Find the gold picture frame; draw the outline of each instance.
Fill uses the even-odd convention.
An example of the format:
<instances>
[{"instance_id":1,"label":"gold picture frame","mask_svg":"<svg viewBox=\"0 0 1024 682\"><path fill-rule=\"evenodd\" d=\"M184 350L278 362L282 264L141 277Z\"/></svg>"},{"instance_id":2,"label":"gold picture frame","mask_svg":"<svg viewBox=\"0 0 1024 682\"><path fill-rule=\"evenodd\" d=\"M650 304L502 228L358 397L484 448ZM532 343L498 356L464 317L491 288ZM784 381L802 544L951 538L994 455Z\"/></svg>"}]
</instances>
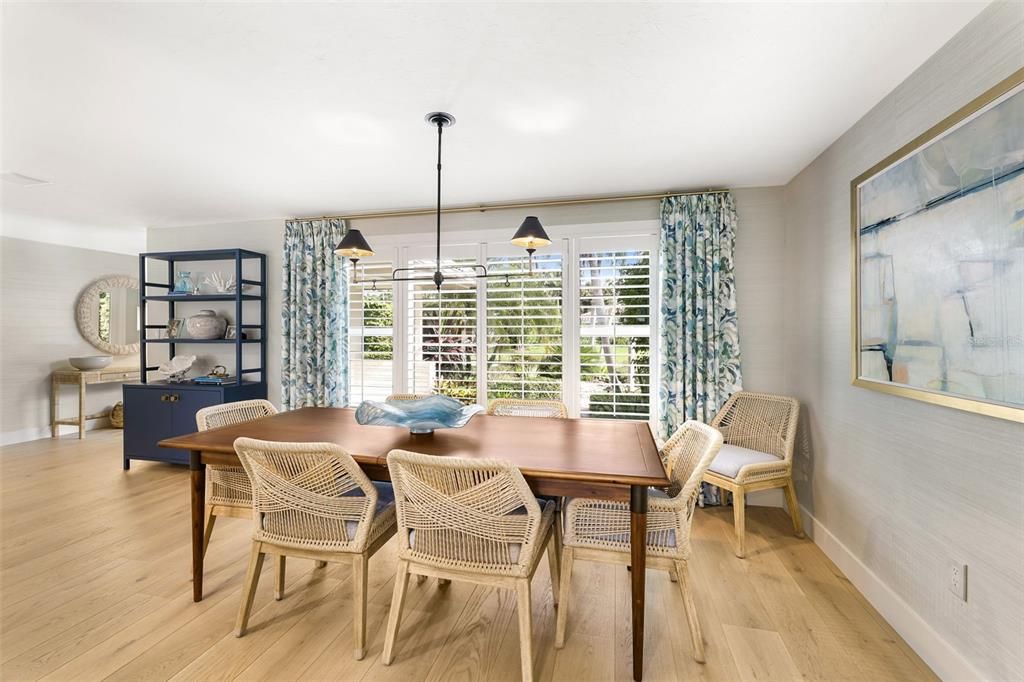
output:
<instances>
[{"instance_id":1,"label":"gold picture frame","mask_svg":"<svg viewBox=\"0 0 1024 682\"><path fill-rule=\"evenodd\" d=\"M929 403L1012 421L1024 424L1024 405L998 401L897 382L894 369L888 364L888 381L866 377L862 363L866 349L862 332L862 267L861 190L868 182L877 178L974 118L989 108L1015 97L1024 97L1024 67L932 127L852 180L850 185L852 298L851 309L851 382L856 386Z\"/></svg>"}]
</instances>

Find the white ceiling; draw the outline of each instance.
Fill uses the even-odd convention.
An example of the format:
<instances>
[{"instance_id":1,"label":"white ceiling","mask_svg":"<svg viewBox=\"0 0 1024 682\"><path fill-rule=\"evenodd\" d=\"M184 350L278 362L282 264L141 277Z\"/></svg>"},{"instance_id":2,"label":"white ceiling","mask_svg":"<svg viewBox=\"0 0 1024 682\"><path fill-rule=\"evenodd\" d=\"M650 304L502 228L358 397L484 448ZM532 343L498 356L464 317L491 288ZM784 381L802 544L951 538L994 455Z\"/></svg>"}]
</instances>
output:
<instances>
[{"instance_id":1,"label":"white ceiling","mask_svg":"<svg viewBox=\"0 0 1024 682\"><path fill-rule=\"evenodd\" d=\"M293 4L280 2L228 4L2 4L2 170L48 180L49 186L2 185L4 211L109 228L177 225L432 205L435 135L421 119L428 110L450 110L459 122L445 137L445 202L450 204L640 191L784 184L977 14L986 3L714 4Z\"/></svg>"}]
</instances>

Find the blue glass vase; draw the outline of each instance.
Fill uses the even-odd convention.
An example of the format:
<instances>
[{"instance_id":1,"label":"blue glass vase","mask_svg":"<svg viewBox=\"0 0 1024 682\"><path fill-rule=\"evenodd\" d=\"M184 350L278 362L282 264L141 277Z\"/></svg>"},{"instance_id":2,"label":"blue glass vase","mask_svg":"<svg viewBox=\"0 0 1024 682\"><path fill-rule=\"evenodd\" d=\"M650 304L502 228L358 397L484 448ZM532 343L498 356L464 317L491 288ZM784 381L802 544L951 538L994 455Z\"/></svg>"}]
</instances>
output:
<instances>
[{"instance_id":1,"label":"blue glass vase","mask_svg":"<svg viewBox=\"0 0 1024 682\"><path fill-rule=\"evenodd\" d=\"M457 400L443 395L434 395L417 399L379 402L375 401L363 401L356 410L355 418L358 424L365 425L400 426L408 428L412 434L429 434L438 428L459 428L466 425L473 416L484 409L478 405L465 406Z\"/></svg>"},{"instance_id":2,"label":"blue glass vase","mask_svg":"<svg viewBox=\"0 0 1024 682\"><path fill-rule=\"evenodd\" d=\"M171 293L174 294L193 294L194 286L191 276L191 272L187 271L179 271L176 275L174 287Z\"/></svg>"}]
</instances>

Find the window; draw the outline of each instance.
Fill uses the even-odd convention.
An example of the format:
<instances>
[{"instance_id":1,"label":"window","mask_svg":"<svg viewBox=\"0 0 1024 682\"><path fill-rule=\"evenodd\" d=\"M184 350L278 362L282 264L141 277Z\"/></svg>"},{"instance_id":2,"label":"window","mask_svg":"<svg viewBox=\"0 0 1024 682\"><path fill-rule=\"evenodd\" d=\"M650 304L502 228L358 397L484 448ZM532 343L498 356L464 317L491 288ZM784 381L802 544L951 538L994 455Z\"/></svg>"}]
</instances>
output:
<instances>
[{"instance_id":1,"label":"window","mask_svg":"<svg viewBox=\"0 0 1024 682\"><path fill-rule=\"evenodd\" d=\"M579 281L580 417L646 419L650 417L651 386L650 353L651 325L650 321L651 301L650 252L646 250L588 250L579 255Z\"/></svg>"},{"instance_id":2,"label":"window","mask_svg":"<svg viewBox=\"0 0 1024 682\"><path fill-rule=\"evenodd\" d=\"M349 268L350 275L349 302L349 364L350 384L349 403L356 406L364 400L382 400L393 392L394 328L394 302L392 285L379 285L375 286L352 283L353 268ZM380 262L366 263L360 262L358 266L360 279L390 277L391 262Z\"/></svg>"},{"instance_id":3,"label":"window","mask_svg":"<svg viewBox=\"0 0 1024 682\"><path fill-rule=\"evenodd\" d=\"M562 399L562 270L560 253L535 256L535 277L504 280L495 277L487 280L486 305L487 341L485 370L487 398ZM528 268L528 260L525 256L489 258L487 264L491 273L522 272Z\"/></svg>"},{"instance_id":4,"label":"window","mask_svg":"<svg viewBox=\"0 0 1024 682\"><path fill-rule=\"evenodd\" d=\"M439 293L432 281L408 282L407 322L408 334L407 390L411 393L441 393L469 404L477 402L477 285L475 280L446 282ZM461 264L473 263L473 259L442 260L442 269L449 270ZM433 267L433 261L425 260L410 261L410 267Z\"/></svg>"},{"instance_id":5,"label":"window","mask_svg":"<svg viewBox=\"0 0 1024 682\"><path fill-rule=\"evenodd\" d=\"M625 239L587 228L580 236L565 238L534 256L534 276L528 277L448 280L439 293L431 279L411 282L350 285L350 405L386 398L391 393L445 394L468 404L484 404L496 398L563 400L573 416L645 420L653 417L651 353L657 353L657 337L651 326L657 291L652 292L652 272L656 272L656 224L637 224ZM447 272L474 263L485 263L492 274L524 272L529 266L527 255L506 243L469 243L445 245L442 266ZM399 244L370 263L359 262L360 277L390 279L392 267L427 269L412 274L428 277L434 266L433 249L425 240Z\"/></svg>"}]
</instances>

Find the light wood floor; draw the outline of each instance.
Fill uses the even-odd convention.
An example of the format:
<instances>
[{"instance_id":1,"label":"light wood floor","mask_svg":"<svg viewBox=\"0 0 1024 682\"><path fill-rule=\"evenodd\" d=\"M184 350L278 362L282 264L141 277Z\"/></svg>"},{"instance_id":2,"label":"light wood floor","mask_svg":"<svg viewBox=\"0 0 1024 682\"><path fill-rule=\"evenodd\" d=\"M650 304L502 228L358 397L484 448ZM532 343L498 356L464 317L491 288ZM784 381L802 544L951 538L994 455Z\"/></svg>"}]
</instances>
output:
<instances>
[{"instance_id":1,"label":"light wood floor","mask_svg":"<svg viewBox=\"0 0 1024 682\"><path fill-rule=\"evenodd\" d=\"M513 595L493 589L455 583L441 590L434 581L411 587L394 663L386 668L379 661L393 578L393 544L371 559L367 658L352 659L349 566L314 571L312 562L290 559L287 598L274 603L269 572L262 579L248 635L236 640L232 629L248 552L248 521L219 520L207 558L205 601L191 602L187 472L184 468L137 462L129 473L120 469L120 431L96 431L86 439L43 440L0 449L2 536L0 543L0 673L3 679L209 679L518 680L518 638ZM730 551L731 515L720 510L697 512L692 572L707 645L707 665L692 662L681 598L664 573L648 573L646 680L923 680L935 676L811 541L793 538L783 510L751 508L748 520L748 559L738 560ZM565 649L553 650L554 613L545 561L534 579L535 674L539 680L630 680L629 575L620 567L577 563Z\"/></svg>"}]
</instances>

